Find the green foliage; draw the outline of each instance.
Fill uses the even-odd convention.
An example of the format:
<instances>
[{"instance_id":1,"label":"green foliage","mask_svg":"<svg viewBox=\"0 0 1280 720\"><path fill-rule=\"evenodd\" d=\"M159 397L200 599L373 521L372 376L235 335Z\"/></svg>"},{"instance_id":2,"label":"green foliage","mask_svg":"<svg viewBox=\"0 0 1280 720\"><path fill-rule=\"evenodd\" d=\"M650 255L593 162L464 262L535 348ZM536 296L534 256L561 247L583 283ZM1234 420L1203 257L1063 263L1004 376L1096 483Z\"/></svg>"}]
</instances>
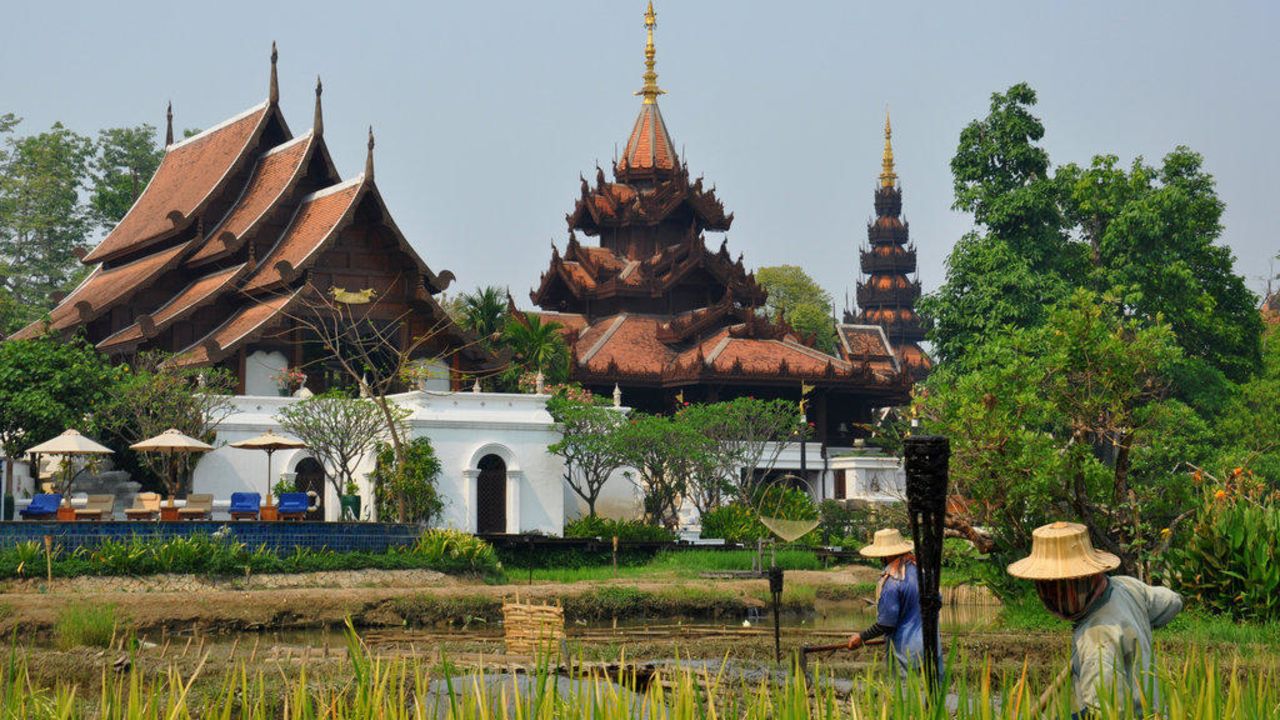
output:
<instances>
[{"instance_id":1,"label":"green foliage","mask_svg":"<svg viewBox=\"0 0 1280 720\"><path fill-rule=\"evenodd\" d=\"M768 529L760 522L758 513L751 507L740 503L731 503L716 508L702 515L700 519L701 525L700 537L710 539L722 539L731 543L752 544L759 540L767 539L772 536Z\"/></svg>"},{"instance_id":2,"label":"green foliage","mask_svg":"<svg viewBox=\"0 0 1280 720\"><path fill-rule=\"evenodd\" d=\"M621 520L588 515L565 523L563 536L567 538L600 538L606 540L616 537L622 542L673 542L676 538L675 534L665 528L651 525L635 520Z\"/></svg>"},{"instance_id":3,"label":"green foliage","mask_svg":"<svg viewBox=\"0 0 1280 720\"><path fill-rule=\"evenodd\" d=\"M78 647L91 647L108 648L115 636L117 628L116 608L113 604L90 603L74 603L63 607L58 613L54 628L54 637L59 648L66 650Z\"/></svg>"},{"instance_id":4,"label":"green foliage","mask_svg":"<svg viewBox=\"0 0 1280 720\"><path fill-rule=\"evenodd\" d=\"M30 447L53 437L70 427L93 433L94 428L86 424L87 414L114 396L116 386L123 374L81 338L62 340L52 335L28 340L11 340L0 344L0 444L8 457L17 457Z\"/></svg>"},{"instance_id":5,"label":"green foliage","mask_svg":"<svg viewBox=\"0 0 1280 720\"><path fill-rule=\"evenodd\" d=\"M504 376L506 385L513 390L520 375L543 373L546 384L559 384L567 381L569 374L569 349L561 332L562 324L552 321L544 321L536 314L523 314L508 318L501 334L500 345L511 353L511 364Z\"/></svg>"},{"instance_id":6,"label":"green foliage","mask_svg":"<svg viewBox=\"0 0 1280 720\"><path fill-rule=\"evenodd\" d=\"M397 469L394 448L387 444L378 444L375 471L370 476L373 484L375 506L379 518L397 517L402 498L404 503L404 522L412 522L429 525L439 518L444 508L444 502L439 493L437 483L442 466L428 437L418 437L403 447L404 467Z\"/></svg>"},{"instance_id":7,"label":"green foliage","mask_svg":"<svg viewBox=\"0 0 1280 720\"><path fill-rule=\"evenodd\" d=\"M493 575L501 571L501 565L492 546L471 534L462 531L445 529L432 529L422 534L413 550L414 554L434 569L451 574Z\"/></svg>"},{"instance_id":8,"label":"green foliage","mask_svg":"<svg viewBox=\"0 0 1280 720\"><path fill-rule=\"evenodd\" d=\"M95 221L103 228L109 230L122 219L146 186L163 158L164 150L158 145L156 128L148 123L135 127L115 128L100 130L97 144L99 152L92 162L93 187L90 199L90 210Z\"/></svg>"},{"instance_id":9,"label":"green foliage","mask_svg":"<svg viewBox=\"0 0 1280 720\"><path fill-rule=\"evenodd\" d=\"M1224 614L1243 621L1280 622L1280 491L1270 490L1242 469L1236 469L1225 484L1208 486L1194 524L1180 546L1171 551L1167 562L1169 578L1174 586L1212 612Z\"/></svg>"},{"instance_id":10,"label":"green foliage","mask_svg":"<svg viewBox=\"0 0 1280 720\"><path fill-rule=\"evenodd\" d=\"M503 331L509 319L508 308L504 291L494 286L478 287L474 292L461 294L457 300L456 309L456 319L459 325L474 333L486 343L491 344Z\"/></svg>"},{"instance_id":11,"label":"green foliage","mask_svg":"<svg viewBox=\"0 0 1280 720\"><path fill-rule=\"evenodd\" d=\"M75 256L75 250L84 244L91 228L91 220L81 200L81 191L88 187L89 163L94 153L94 141L55 123L48 131L28 136L7 138L0 154L0 294L8 298L5 308L10 316L0 318L5 323L0 332L11 331L39 318L52 304L50 294L68 291L84 273ZM20 121L9 114L0 125L0 130L8 132Z\"/></svg>"},{"instance_id":12,"label":"green foliage","mask_svg":"<svg viewBox=\"0 0 1280 720\"><path fill-rule=\"evenodd\" d=\"M564 478L569 487L587 504L589 516L595 516L597 500L610 476L623 465L623 453L618 443L618 430L627 420L619 410L604 406L594 398L583 400L575 399L564 393L557 393L548 400L547 408L559 427L561 439L547 447L548 452L560 457L565 465Z\"/></svg>"},{"instance_id":13,"label":"green foliage","mask_svg":"<svg viewBox=\"0 0 1280 720\"><path fill-rule=\"evenodd\" d=\"M624 464L635 470L627 475L642 492L642 505L645 521L650 524L676 528L678 504L687 490L688 479L694 466L705 461L710 441L687 423L668 417L635 413L617 431L617 444Z\"/></svg>"},{"instance_id":14,"label":"green foliage","mask_svg":"<svg viewBox=\"0 0 1280 720\"><path fill-rule=\"evenodd\" d=\"M706 441L701 444L702 452L692 458L688 468L689 494L699 510L705 512L718 506L724 498L734 498L742 502L751 502L757 489L758 479L769 476L785 443L797 438L799 434L808 430L794 403L786 400L766 400L749 397L739 397L727 402L687 405L674 416L677 422L688 426ZM753 468L755 472L742 473L741 468Z\"/></svg>"},{"instance_id":15,"label":"green foliage","mask_svg":"<svg viewBox=\"0 0 1280 720\"><path fill-rule=\"evenodd\" d=\"M354 486L357 466L383 435L385 418L381 407L370 399L352 398L340 392L333 391L306 398L281 408L276 418L283 429L299 438L324 465L327 477L337 496L344 495L348 486ZM402 424L410 414L409 410L391 404L394 422Z\"/></svg>"},{"instance_id":16,"label":"green foliage","mask_svg":"<svg viewBox=\"0 0 1280 720\"><path fill-rule=\"evenodd\" d=\"M812 338L816 347L824 352L834 352L836 339L831 296L798 266L783 265L758 268L755 272L756 281L768 294L765 309L771 316L782 315L784 320L803 336Z\"/></svg>"},{"instance_id":17,"label":"green foliage","mask_svg":"<svg viewBox=\"0 0 1280 720\"><path fill-rule=\"evenodd\" d=\"M904 532L908 532L908 517L904 503L857 505L834 500L824 500L818 507L820 520L819 531L830 544L842 546L846 549L856 549L870 542L875 531L887 527L896 527Z\"/></svg>"}]
</instances>

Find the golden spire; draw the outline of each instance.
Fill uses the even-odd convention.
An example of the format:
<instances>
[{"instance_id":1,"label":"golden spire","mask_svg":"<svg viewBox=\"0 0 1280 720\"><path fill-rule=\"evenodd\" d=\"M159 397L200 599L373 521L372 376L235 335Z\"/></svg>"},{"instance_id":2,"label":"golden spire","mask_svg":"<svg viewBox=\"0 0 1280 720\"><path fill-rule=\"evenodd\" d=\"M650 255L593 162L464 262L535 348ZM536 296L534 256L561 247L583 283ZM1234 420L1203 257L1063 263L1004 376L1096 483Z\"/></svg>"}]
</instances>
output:
<instances>
[{"instance_id":1,"label":"golden spire","mask_svg":"<svg viewBox=\"0 0 1280 720\"><path fill-rule=\"evenodd\" d=\"M884 188L892 188L897 180L897 176L894 170L894 159L891 141L891 135L892 133L888 108L886 106L885 132L885 141L882 162L882 171L880 176L881 186Z\"/></svg>"},{"instance_id":2,"label":"golden spire","mask_svg":"<svg viewBox=\"0 0 1280 720\"><path fill-rule=\"evenodd\" d=\"M647 31L647 39L645 51L645 62L646 70L643 75L644 85L642 89L634 94L644 96L643 104L656 104L657 96L666 92L657 86L657 74L655 68L655 58L656 52L654 42L653 31L656 24L656 14L653 7L652 0L649 1L645 16L645 24Z\"/></svg>"}]
</instances>

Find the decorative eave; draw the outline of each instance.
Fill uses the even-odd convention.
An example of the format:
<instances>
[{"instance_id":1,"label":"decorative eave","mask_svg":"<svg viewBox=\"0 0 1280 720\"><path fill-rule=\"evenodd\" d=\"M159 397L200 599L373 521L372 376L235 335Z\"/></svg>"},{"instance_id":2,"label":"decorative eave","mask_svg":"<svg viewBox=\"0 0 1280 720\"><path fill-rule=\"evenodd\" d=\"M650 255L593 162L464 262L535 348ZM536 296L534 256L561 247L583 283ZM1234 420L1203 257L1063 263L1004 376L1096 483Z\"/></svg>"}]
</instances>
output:
<instances>
[{"instance_id":1,"label":"decorative eave","mask_svg":"<svg viewBox=\"0 0 1280 720\"><path fill-rule=\"evenodd\" d=\"M174 324L188 318L199 309L208 305L228 290L248 271L248 263L243 263L228 269L217 271L193 281L154 311L137 316L134 323L107 337L96 345L99 350L113 354L131 352L144 342L155 337Z\"/></svg>"},{"instance_id":2,"label":"decorative eave","mask_svg":"<svg viewBox=\"0 0 1280 720\"><path fill-rule=\"evenodd\" d=\"M178 353L168 361L177 366L192 367L205 366L219 362L247 343L257 340L277 323L297 301L303 290L297 290L289 294L283 294L252 301L244 305L223 323L202 338Z\"/></svg>"},{"instance_id":3,"label":"decorative eave","mask_svg":"<svg viewBox=\"0 0 1280 720\"><path fill-rule=\"evenodd\" d=\"M622 182L606 183L598 170L596 188L591 188L583 178L580 196L576 199L573 211L565 217L570 230L580 230L590 236L598 235L601 229L635 225L652 226L662 223L684 204L699 220L699 230L728 231L733 221L733 214L724 212L723 204L716 198L714 189L704 190L702 177L690 184L687 169L681 166L674 175L651 188L637 188Z\"/></svg>"}]
</instances>

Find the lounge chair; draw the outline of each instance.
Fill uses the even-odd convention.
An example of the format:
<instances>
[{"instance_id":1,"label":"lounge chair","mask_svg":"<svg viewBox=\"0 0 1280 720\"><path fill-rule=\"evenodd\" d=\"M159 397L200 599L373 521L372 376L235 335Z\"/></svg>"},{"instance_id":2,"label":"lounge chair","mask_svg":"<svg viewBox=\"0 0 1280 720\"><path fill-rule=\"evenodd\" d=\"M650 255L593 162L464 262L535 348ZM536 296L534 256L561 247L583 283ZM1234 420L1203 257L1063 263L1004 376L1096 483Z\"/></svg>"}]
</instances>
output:
<instances>
[{"instance_id":1,"label":"lounge chair","mask_svg":"<svg viewBox=\"0 0 1280 720\"><path fill-rule=\"evenodd\" d=\"M259 493L236 492L231 494L229 513L233 521L244 520L258 520L261 503L261 497Z\"/></svg>"},{"instance_id":2,"label":"lounge chair","mask_svg":"<svg viewBox=\"0 0 1280 720\"><path fill-rule=\"evenodd\" d=\"M115 500L115 496L108 494L89 495L85 507L75 509L75 516L77 521L99 521L112 518Z\"/></svg>"},{"instance_id":3,"label":"lounge chair","mask_svg":"<svg viewBox=\"0 0 1280 720\"><path fill-rule=\"evenodd\" d=\"M277 509L278 517L283 520L303 521L309 508L309 498L306 492L288 492L279 494Z\"/></svg>"},{"instance_id":4,"label":"lounge chair","mask_svg":"<svg viewBox=\"0 0 1280 720\"><path fill-rule=\"evenodd\" d=\"M153 492L137 493L132 507L125 509L125 519L139 521L154 521L159 517L161 498L158 493Z\"/></svg>"},{"instance_id":5,"label":"lounge chair","mask_svg":"<svg viewBox=\"0 0 1280 720\"><path fill-rule=\"evenodd\" d=\"M179 518L183 520L209 520L211 515L213 504L213 494L196 494L194 493L187 496L187 503L185 507L179 509Z\"/></svg>"},{"instance_id":6,"label":"lounge chair","mask_svg":"<svg viewBox=\"0 0 1280 720\"><path fill-rule=\"evenodd\" d=\"M62 495L56 493L36 494L27 508L21 510L19 514L28 520L48 520L55 519L62 500Z\"/></svg>"}]
</instances>

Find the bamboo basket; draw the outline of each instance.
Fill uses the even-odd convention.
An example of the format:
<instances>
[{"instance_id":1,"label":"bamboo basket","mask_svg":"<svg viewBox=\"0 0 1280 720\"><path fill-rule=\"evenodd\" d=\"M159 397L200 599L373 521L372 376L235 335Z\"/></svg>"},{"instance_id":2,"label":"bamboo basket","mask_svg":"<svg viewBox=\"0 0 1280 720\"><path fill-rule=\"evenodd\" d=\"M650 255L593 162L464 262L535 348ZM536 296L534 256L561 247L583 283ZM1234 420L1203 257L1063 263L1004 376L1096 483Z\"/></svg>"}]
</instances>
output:
<instances>
[{"instance_id":1,"label":"bamboo basket","mask_svg":"<svg viewBox=\"0 0 1280 720\"><path fill-rule=\"evenodd\" d=\"M504 624L504 636L506 653L510 655L526 655L531 656L557 652L561 642L565 637L564 611L560 605L521 603L517 597L514 602L504 602L502 609Z\"/></svg>"}]
</instances>

